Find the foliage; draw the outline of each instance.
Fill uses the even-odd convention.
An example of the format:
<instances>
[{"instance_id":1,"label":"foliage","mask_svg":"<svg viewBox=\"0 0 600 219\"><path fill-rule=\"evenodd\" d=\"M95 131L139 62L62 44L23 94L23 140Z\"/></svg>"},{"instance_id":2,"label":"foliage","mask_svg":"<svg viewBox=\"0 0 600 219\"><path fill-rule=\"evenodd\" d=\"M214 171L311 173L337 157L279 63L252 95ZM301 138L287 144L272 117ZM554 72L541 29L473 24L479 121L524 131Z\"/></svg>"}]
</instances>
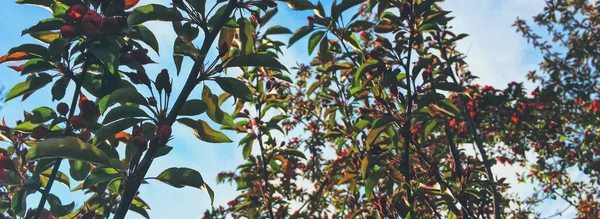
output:
<instances>
[{"instance_id":1,"label":"foliage","mask_svg":"<svg viewBox=\"0 0 600 219\"><path fill-rule=\"evenodd\" d=\"M505 218L541 217L535 206L547 199L559 197L577 208L579 217L595 218L598 214L598 147L595 126L598 120L597 37L599 7L580 1L548 1L543 13L535 17L536 24L547 28L553 40L548 43L521 19L514 25L544 56L540 74L531 71L527 78L541 85L528 96L521 83L513 82L504 90L473 84L475 78L455 44L469 35L453 32L450 27L453 17L434 0L363 1L343 0L327 6L305 0L281 1L293 10L314 12L307 19L307 25L295 30L269 24L277 15L278 2L270 0L218 1L208 10L205 1L175 0L169 5L152 4L137 6L138 0L109 1L83 0L18 0L18 4L31 4L50 9L52 16L21 32L44 43L15 46L0 58L0 63L18 62L22 65L8 66L26 78L8 91L6 101L26 100L38 90L52 84L49 100L63 101L67 89L75 88L70 104L59 102L56 107L40 106L28 112L11 128L2 120L0 139L11 145L0 151L0 214L9 218L123 218L129 210L148 218L149 207L137 190L145 183L164 183L177 188L188 186L206 191L212 201L216 195L198 171L184 167L170 167L152 178L146 175L153 161L170 153L173 125L187 126L200 141L211 143L233 142L222 130L232 130L241 135L240 151L246 161L234 171L219 173L217 183L233 183L241 194L224 206L214 207L204 212L204 218L246 217L251 218ZM148 21L170 22L177 35L172 55L176 70L163 69L152 81L146 71L147 65L155 63L147 52L159 53L159 43L151 30L143 25ZM525 200L507 192L510 186L493 174L491 166L499 164L520 165L529 169L531 173L518 175L520 181L539 184L543 188ZM293 67L283 65L278 61L284 50L302 40L308 42L306 50L313 61ZM55 181L92 196L84 202L64 203L50 191ZM42 197L37 208L27 207L26 197L39 191ZM187 77L179 95L173 94L173 77ZM202 97L194 100L189 95L201 83ZM583 172L585 180L571 179L572 170ZM63 160L68 160L69 174L58 171ZM222 104L233 98L233 111L229 112ZM191 67L189 73L181 73L184 62ZM117 153L118 146L125 147L124 154ZM290 36L281 42L279 35ZM233 78L231 72L242 72ZM206 121L198 117L206 113ZM211 89L217 86L224 92Z\"/></svg>"}]
</instances>

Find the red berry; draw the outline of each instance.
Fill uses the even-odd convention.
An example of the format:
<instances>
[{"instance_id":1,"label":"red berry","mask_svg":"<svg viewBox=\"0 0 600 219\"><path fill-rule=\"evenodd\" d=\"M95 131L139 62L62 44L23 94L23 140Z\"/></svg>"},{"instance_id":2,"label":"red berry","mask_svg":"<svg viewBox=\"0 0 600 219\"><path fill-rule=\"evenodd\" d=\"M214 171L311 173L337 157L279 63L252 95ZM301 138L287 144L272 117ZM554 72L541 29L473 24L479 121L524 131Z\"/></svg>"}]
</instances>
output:
<instances>
[{"instance_id":1,"label":"red berry","mask_svg":"<svg viewBox=\"0 0 600 219\"><path fill-rule=\"evenodd\" d=\"M74 26L68 25L64 25L60 28L60 32L62 36L62 37L67 38L72 38L78 36L77 32L76 31Z\"/></svg>"},{"instance_id":2,"label":"red berry","mask_svg":"<svg viewBox=\"0 0 600 219\"><path fill-rule=\"evenodd\" d=\"M104 20L100 14L93 10L87 10L82 19L84 29L87 34L98 34L103 27L104 25Z\"/></svg>"},{"instance_id":3,"label":"red berry","mask_svg":"<svg viewBox=\"0 0 600 219\"><path fill-rule=\"evenodd\" d=\"M132 136L141 136L142 134L142 130L140 126L136 124L136 126L135 124L132 128Z\"/></svg>"},{"instance_id":4,"label":"red berry","mask_svg":"<svg viewBox=\"0 0 600 219\"><path fill-rule=\"evenodd\" d=\"M0 157L0 169L14 169L15 166L14 163L10 157L8 156L2 155L4 156Z\"/></svg>"},{"instance_id":5,"label":"red berry","mask_svg":"<svg viewBox=\"0 0 600 219\"><path fill-rule=\"evenodd\" d=\"M453 127L453 125L454 127L456 123L456 119L454 117L451 121L450 119L449 125Z\"/></svg>"},{"instance_id":6,"label":"red berry","mask_svg":"<svg viewBox=\"0 0 600 219\"><path fill-rule=\"evenodd\" d=\"M152 106L156 106L157 104L156 98L154 97L149 97L148 100L149 105Z\"/></svg>"},{"instance_id":7,"label":"red berry","mask_svg":"<svg viewBox=\"0 0 600 219\"><path fill-rule=\"evenodd\" d=\"M0 170L0 181L4 181L2 180L6 179L6 173L7 173L6 169L2 168Z\"/></svg>"},{"instance_id":8,"label":"red berry","mask_svg":"<svg viewBox=\"0 0 600 219\"><path fill-rule=\"evenodd\" d=\"M298 143L298 139L299 138L295 137L292 139L293 143Z\"/></svg>"},{"instance_id":9,"label":"red berry","mask_svg":"<svg viewBox=\"0 0 600 219\"><path fill-rule=\"evenodd\" d=\"M120 30L121 28L121 27L118 20L116 16L111 16L109 17L105 17L103 22L104 24L104 28L108 30Z\"/></svg>"},{"instance_id":10,"label":"red berry","mask_svg":"<svg viewBox=\"0 0 600 219\"><path fill-rule=\"evenodd\" d=\"M135 136L133 139L133 144L137 147L141 149L145 150L147 146L147 139L145 137L141 136Z\"/></svg>"},{"instance_id":11,"label":"red berry","mask_svg":"<svg viewBox=\"0 0 600 219\"><path fill-rule=\"evenodd\" d=\"M62 102L58 104L56 110L57 108L57 112L61 115L66 116L69 111L69 107L66 103Z\"/></svg>"},{"instance_id":12,"label":"red berry","mask_svg":"<svg viewBox=\"0 0 600 219\"><path fill-rule=\"evenodd\" d=\"M169 125L162 125L158 132L158 136L160 141L166 143L171 136L172 130L171 126Z\"/></svg>"},{"instance_id":13,"label":"red berry","mask_svg":"<svg viewBox=\"0 0 600 219\"><path fill-rule=\"evenodd\" d=\"M80 140L85 141L87 142L91 137L91 133L88 129L87 131L81 132L78 137Z\"/></svg>"},{"instance_id":14,"label":"red berry","mask_svg":"<svg viewBox=\"0 0 600 219\"><path fill-rule=\"evenodd\" d=\"M74 21L77 20L78 20L84 15L85 11L86 11L84 7L80 5L73 5L67 12L67 17Z\"/></svg>"},{"instance_id":15,"label":"red berry","mask_svg":"<svg viewBox=\"0 0 600 219\"><path fill-rule=\"evenodd\" d=\"M170 79L168 71L169 70L163 69L157 76L155 80L155 85L157 90L160 92L164 89L168 96L170 94L171 90L171 86Z\"/></svg>"},{"instance_id":16,"label":"red berry","mask_svg":"<svg viewBox=\"0 0 600 219\"><path fill-rule=\"evenodd\" d=\"M69 119L69 124L75 129L79 129L84 128L86 127L86 123L84 118L80 116L74 116Z\"/></svg>"},{"instance_id":17,"label":"red berry","mask_svg":"<svg viewBox=\"0 0 600 219\"><path fill-rule=\"evenodd\" d=\"M100 112L98 107L93 101L89 100L85 100L81 102L79 106L81 113L82 116L86 119L92 121L97 121L100 115Z\"/></svg>"},{"instance_id":18,"label":"red berry","mask_svg":"<svg viewBox=\"0 0 600 219\"><path fill-rule=\"evenodd\" d=\"M360 37L363 38L367 37L367 33L364 31L363 30L360 34Z\"/></svg>"},{"instance_id":19,"label":"red berry","mask_svg":"<svg viewBox=\"0 0 600 219\"><path fill-rule=\"evenodd\" d=\"M312 23L314 19L314 17L313 16L309 16L306 18L309 23Z\"/></svg>"},{"instance_id":20,"label":"red berry","mask_svg":"<svg viewBox=\"0 0 600 219\"><path fill-rule=\"evenodd\" d=\"M30 136L35 139L40 139L46 137L46 136L48 133L48 129L45 127L41 125L35 127L32 131Z\"/></svg>"}]
</instances>

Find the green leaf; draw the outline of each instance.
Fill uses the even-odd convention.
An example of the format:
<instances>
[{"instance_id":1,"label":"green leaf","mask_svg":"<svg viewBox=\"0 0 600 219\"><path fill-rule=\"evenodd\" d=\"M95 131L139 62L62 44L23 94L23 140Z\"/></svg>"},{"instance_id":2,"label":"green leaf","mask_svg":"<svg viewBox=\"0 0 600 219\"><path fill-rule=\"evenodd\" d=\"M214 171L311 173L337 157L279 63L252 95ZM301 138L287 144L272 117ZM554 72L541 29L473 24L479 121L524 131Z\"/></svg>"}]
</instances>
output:
<instances>
[{"instance_id":1,"label":"green leaf","mask_svg":"<svg viewBox=\"0 0 600 219\"><path fill-rule=\"evenodd\" d=\"M26 121L16 126L13 130L22 131L32 131L35 127L39 126L39 124L35 124L30 121Z\"/></svg>"},{"instance_id":2,"label":"green leaf","mask_svg":"<svg viewBox=\"0 0 600 219\"><path fill-rule=\"evenodd\" d=\"M306 0L284 0L285 3L293 10L310 10L315 8L315 7L310 1Z\"/></svg>"},{"instance_id":3,"label":"green leaf","mask_svg":"<svg viewBox=\"0 0 600 219\"><path fill-rule=\"evenodd\" d=\"M130 37L141 41L148 45L152 49L158 54L159 54L159 45L157 40L153 32L143 25L139 24L132 28L135 30L130 33Z\"/></svg>"},{"instance_id":4,"label":"green leaf","mask_svg":"<svg viewBox=\"0 0 600 219\"><path fill-rule=\"evenodd\" d=\"M25 82L21 82L16 84L8 93L4 101L8 101L22 95L28 95L43 87L52 81L52 76L46 73L37 74L28 76Z\"/></svg>"},{"instance_id":5,"label":"green leaf","mask_svg":"<svg viewBox=\"0 0 600 219\"><path fill-rule=\"evenodd\" d=\"M461 84L453 83L435 83L434 86L435 89L443 90L447 91L458 92L463 92L465 89L466 88L460 85Z\"/></svg>"},{"instance_id":6,"label":"green leaf","mask_svg":"<svg viewBox=\"0 0 600 219\"><path fill-rule=\"evenodd\" d=\"M367 174L367 170L369 166L369 156L364 156L364 157L361 161L361 166L360 170L363 180L366 178Z\"/></svg>"},{"instance_id":7,"label":"green leaf","mask_svg":"<svg viewBox=\"0 0 600 219\"><path fill-rule=\"evenodd\" d=\"M390 122L379 127L371 129L368 134L366 140L367 147L371 147L370 146L381 133L390 126Z\"/></svg>"},{"instance_id":8,"label":"green leaf","mask_svg":"<svg viewBox=\"0 0 600 219\"><path fill-rule=\"evenodd\" d=\"M279 153L283 155L293 156L301 158L306 159L306 157L304 153L296 149L292 148L287 148L283 150L280 150Z\"/></svg>"},{"instance_id":9,"label":"green leaf","mask_svg":"<svg viewBox=\"0 0 600 219\"><path fill-rule=\"evenodd\" d=\"M353 49L357 51L361 51L361 45L356 37L353 33L349 32L348 32L346 36L343 38L343 42L349 44Z\"/></svg>"},{"instance_id":10,"label":"green leaf","mask_svg":"<svg viewBox=\"0 0 600 219\"><path fill-rule=\"evenodd\" d=\"M69 7L69 6L58 1L55 1L51 6L52 13L53 17L65 17L65 14Z\"/></svg>"},{"instance_id":11,"label":"green leaf","mask_svg":"<svg viewBox=\"0 0 600 219\"><path fill-rule=\"evenodd\" d=\"M100 60L109 71L113 74L118 74L118 55L120 50L120 46L116 42L106 41L104 44L97 44L93 43L90 47L90 50L94 56Z\"/></svg>"},{"instance_id":12,"label":"green leaf","mask_svg":"<svg viewBox=\"0 0 600 219\"><path fill-rule=\"evenodd\" d=\"M157 149L156 153L154 157L155 158L157 158L168 154L173 148L174 147L169 146L165 146L167 145L163 146Z\"/></svg>"},{"instance_id":13,"label":"green leaf","mask_svg":"<svg viewBox=\"0 0 600 219\"><path fill-rule=\"evenodd\" d=\"M29 28L22 31L22 35L24 35L33 32L56 30L60 29L65 23L63 19L61 18L48 18L46 19L40 20L37 24Z\"/></svg>"},{"instance_id":14,"label":"green leaf","mask_svg":"<svg viewBox=\"0 0 600 219\"><path fill-rule=\"evenodd\" d=\"M277 7L270 10L266 11L264 15L263 14L260 20L259 23L261 27L265 25L278 11L278 9Z\"/></svg>"},{"instance_id":15,"label":"green leaf","mask_svg":"<svg viewBox=\"0 0 600 219\"><path fill-rule=\"evenodd\" d=\"M212 143L222 143L227 142L225 143L233 142L228 136L223 133L215 130L210 127L205 121L201 120L194 121L194 120L187 118L182 118L177 121L187 126L192 129L196 137L204 141Z\"/></svg>"},{"instance_id":16,"label":"green leaf","mask_svg":"<svg viewBox=\"0 0 600 219\"><path fill-rule=\"evenodd\" d=\"M233 119L230 115L226 113L221 110L218 104L218 97L212 93L208 87L209 86L204 86L203 92L202 93L202 97L203 101L207 104L207 109L206 111L209 118L213 121L219 124L222 124L228 127L234 127L234 124Z\"/></svg>"},{"instance_id":17,"label":"green leaf","mask_svg":"<svg viewBox=\"0 0 600 219\"><path fill-rule=\"evenodd\" d=\"M24 44L19 46L11 48L7 54L8 55L13 54L19 52L23 52L30 56L42 58L48 58L49 56L49 52L47 48L41 45L35 44Z\"/></svg>"},{"instance_id":18,"label":"green leaf","mask_svg":"<svg viewBox=\"0 0 600 219\"><path fill-rule=\"evenodd\" d=\"M57 100L61 100L63 99L65 95L66 89L70 81L69 77L65 76L63 76L54 83L51 90L52 97L52 101Z\"/></svg>"},{"instance_id":19,"label":"green leaf","mask_svg":"<svg viewBox=\"0 0 600 219\"><path fill-rule=\"evenodd\" d=\"M244 159L246 159L250 156L252 149L254 140L256 139L256 135L253 134L253 133L249 133L251 134L248 134L238 142L240 143L238 144L243 145L242 154Z\"/></svg>"},{"instance_id":20,"label":"green leaf","mask_svg":"<svg viewBox=\"0 0 600 219\"><path fill-rule=\"evenodd\" d=\"M440 101L440 106L446 110L450 111L452 114L457 115L460 113L460 110L454 105L450 99L447 98Z\"/></svg>"},{"instance_id":21,"label":"green leaf","mask_svg":"<svg viewBox=\"0 0 600 219\"><path fill-rule=\"evenodd\" d=\"M109 190L115 193L120 194L121 189L124 184L123 179L119 178L111 181L110 182L108 185ZM132 204L133 206L133 203Z\"/></svg>"},{"instance_id":22,"label":"green leaf","mask_svg":"<svg viewBox=\"0 0 600 219\"><path fill-rule=\"evenodd\" d=\"M180 116L192 116L199 115L203 113L207 110L207 105L204 101L196 99L192 99L185 102L182 107L181 111L179 113Z\"/></svg>"},{"instance_id":23,"label":"green leaf","mask_svg":"<svg viewBox=\"0 0 600 219\"><path fill-rule=\"evenodd\" d=\"M53 194L49 194L47 198L47 201L50 206L50 211L54 217L61 217L66 215L70 213L74 210L75 205L74 201L69 204L65 205L64 206L58 197Z\"/></svg>"},{"instance_id":24,"label":"green leaf","mask_svg":"<svg viewBox=\"0 0 600 219\"><path fill-rule=\"evenodd\" d=\"M226 77L215 77L214 79L222 89L226 92L231 94L235 97L240 99L243 101L248 102L252 101L253 97L251 92L247 85L239 80L234 78Z\"/></svg>"},{"instance_id":25,"label":"green leaf","mask_svg":"<svg viewBox=\"0 0 600 219\"><path fill-rule=\"evenodd\" d=\"M268 35L285 34L292 34L291 30L288 29L288 28L277 25L271 27L265 31L264 35Z\"/></svg>"},{"instance_id":26,"label":"green leaf","mask_svg":"<svg viewBox=\"0 0 600 219\"><path fill-rule=\"evenodd\" d=\"M49 44L55 40L61 37L60 33L59 32L47 31L43 31L39 32L35 32L29 33L29 35L41 42L44 43Z\"/></svg>"},{"instance_id":27,"label":"green leaf","mask_svg":"<svg viewBox=\"0 0 600 219\"><path fill-rule=\"evenodd\" d=\"M240 28L239 35L240 40L242 44L241 51L241 55L246 55L255 53L254 52L254 48L255 44L254 39L254 29L255 29L252 23L249 19L243 18L239 18L237 22Z\"/></svg>"},{"instance_id":28,"label":"green leaf","mask_svg":"<svg viewBox=\"0 0 600 219\"><path fill-rule=\"evenodd\" d=\"M367 30L371 28L375 24L366 20L358 20L349 25L348 28L354 32L358 32Z\"/></svg>"},{"instance_id":29,"label":"green leaf","mask_svg":"<svg viewBox=\"0 0 600 219\"><path fill-rule=\"evenodd\" d=\"M94 144L100 143L101 142L107 139L124 130L129 128L142 121L144 121L144 119L131 118L126 118L101 126L95 133Z\"/></svg>"},{"instance_id":30,"label":"green leaf","mask_svg":"<svg viewBox=\"0 0 600 219\"><path fill-rule=\"evenodd\" d=\"M124 105L127 103L137 104L147 106L148 104L147 99L138 92L137 90L129 88L122 88L116 90L110 94L110 97L107 103L107 106L110 106L116 103L120 103L120 104Z\"/></svg>"},{"instance_id":31,"label":"green leaf","mask_svg":"<svg viewBox=\"0 0 600 219\"><path fill-rule=\"evenodd\" d=\"M51 5L54 3L54 0L17 0L16 4L26 4L39 6L46 9L50 10Z\"/></svg>"},{"instance_id":32,"label":"green leaf","mask_svg":"<svg viewBox=\"0 0 600 219\"><path fill-rule=\"evenodd\" d=\"M198 171L188 168L177 168L173 167L165 170L158 175L156 179L167 184L177 188L181 188L185 186L188 186L201 189L207 191L211 199L211 204L214 200L214 194L212 190L203 180L202 176Z\"/></svg>"},{"instance_id":33,"label":"green leaf","mask_svg":"<svg viewBox=\"0 0 600 219\"><path fill-rule=\"evenodd\" d=\"M236 56L230 59L231 60L224 64L224 68L235 67L257 66L264 67L268 67L272 68L281 69L287 71L287 68L283 65L276 59L270 55L262 54L249 54L247 55L242 55Z\"/></svg>"},{"instance_id":34,"label":"green leaf","mask_svg":"<svg viewBox=\"0 0 600 219\"><path fill-rule=\"evenodd\" d=\"M67 43L68 40L64 38L57 38L51 42L48 48L50 56L49 59L53 62L59 62L65 49L69 48L64 46L66 46L68 42Z\"/></svg>"},{"instance_id":35,"label":"green leaf","mask_svg":"<svg viewBox=\"0 0 600 219\"><path fill-rule=\"evenodd\" d=\"M11 204L11 210L18 215L22 217L23 217L27 208L26 204L26 200L29 193L26 189L21 189L15 192L14 192L10 202Z\"/></svg>"},{"instance_id":36,"label":"green leaf","mask_svg":"<svg viewBox=\"0 0 600 219\"><path fill-rule=\"evenodd\" d=\"M101 150L88 143L82 141L75 137L69 136L62 138L52 138L46 139L40 142L35 146L30 149L26 156L27 161L31 161L40 159L55 158L62 158L74 160L80 160L111 166L110 158Z\"/></svg>"},{"instance_id":37,"label":"green leaf","mask_svg":"<svg viewBox=\"0 0 600 219\"><path fill-rule=\"evenodd\" d=\"M58 171L55 178L56 181L64 185L68 188L70 188L70 182L69 177L65 174L59 171ZM50 176L52 172L52 169L47 169L46 171L42 172L40 177L44 177L46 181L47 181ZM45 183L41 183L45 186L47 184ZM39 179L42 180L42 178Z\"/></svg>"},{"instance_id":38,"label":"green leaf","mask_svg":"<svg viewBox=\"0 0 600 219\"><path fill-rule=\"evenodd\" d=\"M48 121L57 117L57 115L54 110L48 107L40 107L33 110L32 111L32 115L30 118L32 123L43 123Z\"/></svg>"},{"instance_id":39,"label":"green leaf","mask_svg":"<svg viewBox=\"0 0 600 219\"><path fill-rule=\"evenodd\" d=\"M206 0L186 0L195 10L203 14L205 10L205 8Z\"/></svg>"},{"instance_id":40,"label":"green leaf","mask_svg":"<svg viewBox=\"0 0 600 219\"><path fill-rule=\"evenodd\" d=\"M149 219L150 217L147 211L146 210L146 209L140 207L132 204L132 205L129 206L129 210L130 210L139 214L144 217L144 218Z\"/></svg>"},{"instance_id":41,"label":"green leaf","mask_svg":"<svg viewBox=\"0 0 600 219\"><path fill-rule=\"evenodd\" d=\"M374 69L380 64L380 61L377 59L369 59L360 66L357 70L355 74L355 76L357 79L365 75L365 73Z\"/></svg>"},{"instance_id":42,"label":"green leaf","mask_svg":"<svg viewBox=\"0 0 600 219\"><path fill-rule=\"evenodd\" d=\"M150 118L150 116L143 110L137 107L124 105L122 106L116 107L109 111L105 117L103 121L103 125L104 124L110 123L119 119L125 118L129 118L140 117Z\"/></svg>"},{"instance_id":43,"label":"green leaf","mask_svg":"<svg viewBox=\"0 0 600 219\"><path fill-rule=\"evenodd\" d=\"M375 171L370 174L369 175L365 183L365 194L367 198L371 198L370 197L373 191L373 188L378 184L379 180L381 177L381 171Z\"/></svg>"},{"instance_id":44,"label":"green leaf","mask_svg":"<svg viewBox=\"0 0 600 219\"><path fill-rule=\"evenodd\" d=\"M179 74L180 74L183 61L183 58L185 57L178 55L173 55L174 62L176 67L177 72L177 76L179 76Z\"/></svg>"},{"instance_id":45,"label":"green leaf","mask_svg":"<svg viewBox=\"0 0 600 219\"><path fill-rule=\"evenodd\" d=\"M81 181L85 179L88 175L90 172L91 168L89 163L84 161L78 160L69 160L70 167L69 171L70 175L74 180Z\"/></svg>"},{"instance_id":46,"label":"green leaf","mask_svg":"<svg viewBox=\"0 0 600 219\"><path fill-rule=\"evenodd\" d=\"M83 189L86 189L91 187L96 184L100 183L107 182L114 180L114 179L122 177L122 176L119 172L114 169L110 168L97 168L99 169L94 169L91 173L85 180L83 184Z\"/></svg>"},{"instance_id":47,"label":"green leaf","mask_svg":"<svg viewBox=\"0 0 600 219\"><path fill-rule=\"evenodd\" d=\"M314 50L321 40L325 34L325 31L316 31L310 36L308 44L308 54L311 55Z\"/></svg>"},{"instance_id":48,"label":"green leaf","mask_svg":"<svg viewBox=\"0 0 600 219\"><path fill-rule=\"evenodd\" d=\"M439 26L435 23L424 23L420 25L418 31L421 32L439 31L440 30Z\"/></svg>"},{"instance_id":49,"label":"green leaf","mask_svg":"<svg viewBox=\"0 0 600 219\"><path fill-rule=\"evenodd\" d=\"M132 26L143 23L147 21L178 21L182 20L182 16L177 9L173 8L168 8L162 5L156 4L143 5L145 6L136 7L129 15L127 19L129 26Z\"/></svg>"},{"instance_id":50,"label":"green leaf","mask_svg":"<svg viewBox=\"0 0 600 219\"><path fill-rule=\"evenodd\" d=\"M174 56L187 56L193 59L194 60L198 60L201 56L198 49L194 47L192 43L188 43L184 42L181 38L176 38L175 42L174 43L174 47L173 52L174 50Z\"/></svg>"},{"instance_id":51,"label":"green leaf","mask_svg":"<svg viewBox=\"0 0 600 219\"><path fill-rule=\"evenodd\" d=\"M291 37L288 44L288 47L290 47L296 42L307 35L314 30L313 27L309 26L303 26L295 31L295 32Z\"/></svg>"},{"instance_id":52,"label":"green leaf","mask_svg":"<svg viewBox=\"0 0 600 219\"><path fill-rule=\"evenodd\" d=\"M362 0L344 0L338 5L337 6L337 10L341 13L348 9L358 5L365 1ZM334 7L336 7L335 5Z\"/></svg>"},{"instance_id":53,"label":"green leaf","mask_svg":"<svg viewBox=\"0 0 600 219\"><path fill-rule=\"evenodd\" d=\"M21 70L21 75L23 75L31 73L38 73L44 71L49 70L54 68L54 66L47 61L41 58L35 58L28 60L24 65L22 72Z\"/></svg>"}]
</instances>

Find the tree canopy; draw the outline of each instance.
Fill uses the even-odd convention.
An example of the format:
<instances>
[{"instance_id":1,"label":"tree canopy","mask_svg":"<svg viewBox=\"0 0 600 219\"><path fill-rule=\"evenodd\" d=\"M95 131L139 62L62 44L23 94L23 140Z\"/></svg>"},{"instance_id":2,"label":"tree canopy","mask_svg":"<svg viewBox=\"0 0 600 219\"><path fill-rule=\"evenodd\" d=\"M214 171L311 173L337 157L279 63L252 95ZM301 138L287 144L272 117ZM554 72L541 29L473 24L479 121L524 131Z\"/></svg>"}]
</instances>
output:
<instances>
[{"instance_id":1,"label":"tree canopy","mask_svg":"<svg viewBox=\"0 0 600 219\"><path fill-rule=\"evenodd\" d=\"M145 4L136 0L20 0L16 2L50 9L51 15L21 32L40 42L16 45L0 57L0 62L22 75L23 81L15 84L7 93L4 101L34 101L28 97L47 86L52 91L41 95L56 106L39 106L26 112L12 127L3 118L0 131L0 216L6 218L125 218L131 210L149 219L149 208L138 188L160 182L176 188L189 187L205 191L208 195L197 198L214 200L213 183L195 169L179 166L167 168L155 176L148 173L154 161L169 154L176 145L170 140L181 137L175 126L188 127L200 144L236 142L245 161L235 169L217 174L217 182L235 185L238 196L225 205L202 210L202 218L532 218L561 216L566 209L576 209L578 218L600 218L599 170L599 85L600 6L590 1L546 0L546 7L529 23L517 17L513 27L544 57L538 68L521 75L538 87L528 91L523 82L512 82L501 88L477 84L478 72L472 72L458 43L469 35L452 31L453 13L442 8L439 0L385 0L316 2L307 0L223 0L208 2L201 0L174 0L164 4ZM510 193L511 184L492 170L495 165L519 166L529 171L515 175L518 181L539 186L530 197ZM171 25L176 34L172 55L159 51L162 42L145 24L153 20ZM279 18L279 6L309 14L305 25L295 30L269 22ZM286 67L280 60L286 48L305 40L308 62ZM66 204L51 189L58 182L75 191L84 191L90 198ZM163 65L151 59L154 54L172 58L175 68L150 73L148 65ZM569 204L552 215L539 205L556 198ZM39 203L27 202L28 195L40 193ZM69 165L68 173L61 172L60 165Z\"/></svg>"}]
</instances>

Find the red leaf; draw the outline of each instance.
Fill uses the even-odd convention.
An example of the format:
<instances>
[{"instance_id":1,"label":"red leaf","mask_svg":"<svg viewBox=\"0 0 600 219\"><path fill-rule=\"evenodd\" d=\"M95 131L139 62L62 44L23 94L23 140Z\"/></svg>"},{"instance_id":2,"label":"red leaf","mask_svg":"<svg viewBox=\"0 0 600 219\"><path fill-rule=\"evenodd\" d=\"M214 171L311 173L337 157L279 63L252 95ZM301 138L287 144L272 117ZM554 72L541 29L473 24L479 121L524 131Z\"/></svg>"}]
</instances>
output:
<instances>
[{"instance_id":1,"label":"red leaf","mask_svg":"<svg viewBox=\"0 0 600 219\"><path fill-rule=\"evenodd\" d=\"M17 52L9 55L5 55L1 57L0 58L0 63L2 63L12 61L18 61L27 60L31 58L24 52Z\"/></svg>"},{"instance_id":2,"label":"red leaf","mask_svg":"<svg viewBox=\"0 0 600 219\"><path fill-rule=\"evenodd\" d=\"M2 126L5 127L6 127L6 124L4 118L2 120Z\"/></svg>"},{"instance_id":3,"label":"red leaf","mask_svg":"<svg viewBox=\"0 0 600 219\"><path fill-rule=\"evenodd\" d=\"M85 101L89 99L82 93L81 92L80 97L78 102L79 106L83 101Z\"/></svg>"},{"instance_id":4,"label":"red leaf","mask_svg":"<svg viewBox=\"0 0 600 219\"><path fill-rule=\"evenodd\" d=\"M124 0L125 6L124 4L124 9L126 9L126 10L131 8L135 6L140 0Z\"/></svg>"},{"instance_id":5,"label":"red leaf","mask_svg":"<svg viewBox=\"0 0 600 219\"><path fill-rule=\"evenodd\" d=\"M129 140L131 136L131 135L125 132L120 132L115 135L115 139L126 144Z\"/></svg>"},{"instance_id":6,"label":"red leaf","mask_svg":"<svg viewBox=\"0 0 600 219\"><path fill-rule=\"evenodd\" d=\"M21 72L23 70L24 66L24 64L17 66L7 66L10 68L18 72Z\"/></svg>"}]
</instances>

